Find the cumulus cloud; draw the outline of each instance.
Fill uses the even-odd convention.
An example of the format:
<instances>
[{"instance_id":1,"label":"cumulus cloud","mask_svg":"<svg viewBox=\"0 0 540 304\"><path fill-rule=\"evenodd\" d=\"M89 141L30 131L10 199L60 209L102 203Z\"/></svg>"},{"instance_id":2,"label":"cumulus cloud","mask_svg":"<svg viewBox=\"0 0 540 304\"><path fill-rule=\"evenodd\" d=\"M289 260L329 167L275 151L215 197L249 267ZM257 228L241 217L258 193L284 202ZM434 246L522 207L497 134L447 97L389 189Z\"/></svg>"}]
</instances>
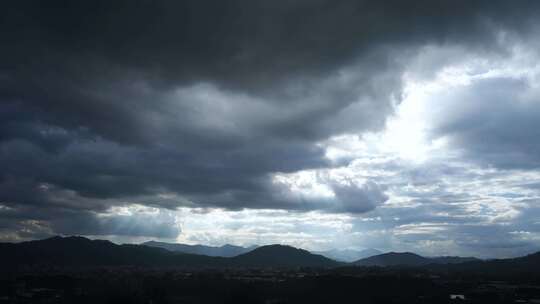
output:
<instances>
[{"instance_id":1,"label":"cumulus cloud","mask_svg":"<svg viewBox=\"0 0 540 304\"><path fill-rule=\"evenodd\" d=\"M376 183L368 180L363 180L355 178L350 178L346 175L336 174L332 177L327 170L317 170L313 171L303 171L287 175L281 174L274 176L273 185L274 192L273 197L273 201L282 201L292 209L307 210L318 210L330 212L355 213L363 213L372 210L385 202L388 198L384 191L385 189Z\"/></svg>"}]
</instances>

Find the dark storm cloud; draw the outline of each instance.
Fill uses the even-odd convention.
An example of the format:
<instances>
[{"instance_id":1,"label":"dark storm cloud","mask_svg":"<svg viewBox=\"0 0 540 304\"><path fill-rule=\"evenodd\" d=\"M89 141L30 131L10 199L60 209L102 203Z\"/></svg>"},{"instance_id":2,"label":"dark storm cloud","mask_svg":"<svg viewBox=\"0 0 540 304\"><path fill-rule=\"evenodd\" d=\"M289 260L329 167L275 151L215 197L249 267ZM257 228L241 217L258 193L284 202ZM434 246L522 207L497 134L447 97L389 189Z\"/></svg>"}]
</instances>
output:
<instances>
[{"instance_id":1,"label":"dark storm cloud","mask_svg":"<svg viewBox=\"0 0 540 304\"><path fill-rule=\"evenodd\" d=\"M129 214L109 214L97 215L93 212L70 210L62 210L47 208L29 208L21 207L8 210L0 210L0 234L7 234L2 232L15 232L8 240L36 238L42 238L57 234L64 234L69 235L74 233L86 235L105 236L115 235L120 236L166 238L173 239L177 237L180 231L173 214L166 211L159 211L152 213L136 211Z\"/></svg>"},{"instance_id":2,"label":"dark storm cloud","mask_svg":"<svg viewBox=\"0 0 540 304\"><path fill-rule=\"evenodd\" d=\"M464 149L468 158L477 160L482 163L505 169L535 169L540 167L540 98L540 94L535 84L524 78L493 78L476 80L469 86L455 90L447 96L440 97L442 102L452 102L453 107L448 111L435 124L434 133L438 136L447 136L453 146Z\"/></svg>"},{"instance_id":3,"label":"dark storm cloud","mask_svg":"<svg viewBox=\"0 0 540 304\"><path fill-rule=\"evenodd\" d=\"M377 185L365 189L337 188L342 207L328 208L316 202L299 205L273 195L269 174L330 166L316 142L334 135L380 129L401 94L401 77L406 59L425 44L460 45L478 52L503 52L506 48L497 44L496 35L500 29L525 36L537 16L539 5L533 1L508 2L504 1L291 1L280 3L264 1L94 1L84 2L56 1L18 1L2 3L0 10L0 103L0 205L12 208L30 208L18 223L37 218L37 210L52 214L46 221L53 230L93 233L80 227L62 224L52 215L65 210L85 215L132 201L171 208L179 206L214 206L235 209L243 208L322 209L353 212L370 210L387 199ZM94 235L102 233L101 226L122 235L108 223L96 223ZM175 194L175 200L151 196L163 193Z\"/></svg>"},{"instance_id":4,"label":"dark storm cloud","mask_svg":"<svg viewBox=\"0 0 540 304\"><path fill-rule=\"evenodd\" d=\"M94 216L91 214L78 213L70 217L59 218L54 220L52 225L51 230L62 234L70 234L76 231L80 234L87 235L95 235L102 236L113 235L120 236L164 238L175 239L181 231L179 227L175 224L175 216L161 212L157 215L139 214L120 215Z\"/></svg>"}]
</instances>

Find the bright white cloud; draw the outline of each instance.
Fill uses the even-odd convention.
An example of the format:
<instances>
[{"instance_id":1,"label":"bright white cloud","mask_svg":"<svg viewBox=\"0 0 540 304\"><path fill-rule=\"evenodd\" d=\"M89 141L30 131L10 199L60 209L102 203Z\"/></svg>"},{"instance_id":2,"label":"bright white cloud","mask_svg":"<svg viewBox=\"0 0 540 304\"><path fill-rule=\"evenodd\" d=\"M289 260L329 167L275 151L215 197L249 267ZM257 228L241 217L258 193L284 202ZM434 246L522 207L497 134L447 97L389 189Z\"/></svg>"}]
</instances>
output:
<instances>
[{"instance_id":1,"label":"bright white cloud","mask_svg":"<svg viewBox=\"0 0 540 304\"><path fill-rule=\"evenodd\" d=\"M316 197L338 202L340 190L336 185L366 185L372 182L383 189L389 200L366 214L355 214L354 229L349 234L355 236L352 242L363 247L375 247L391 249L408 249L429 254L443 254L447 252L487 256L510 256L532 251L535 247L527 233L516 233L527 212L536 212L540 199L540 176L540 171L533 169L507 169L486 165L468 157L466 147L454 144L454 134L439 132L441 124L478 110L474 101L466 105L459 92L466 91L470 94L484 94L476 90L477 84L494 79L506 83L525 81L528 85L524 91L511 92L507 97L516 99L506 103L534 103L538 92L540 68L535 59L538 54L522 47L513 48L506 59L477 57L458 49L427 47L418 57L404 75L404 98L396 108L395 114L388 119L384 130L377 133L349 134L336 136L319 144L326 149L326 155L337 167L285 175L276 175L275 179L287 186L290 192L304 199ZM498 247L489 240L496 234L509 239ZM362 197L351 192L350 197ZM484 242L489 249L481 248Z\"/></svg>"}]
</instances>

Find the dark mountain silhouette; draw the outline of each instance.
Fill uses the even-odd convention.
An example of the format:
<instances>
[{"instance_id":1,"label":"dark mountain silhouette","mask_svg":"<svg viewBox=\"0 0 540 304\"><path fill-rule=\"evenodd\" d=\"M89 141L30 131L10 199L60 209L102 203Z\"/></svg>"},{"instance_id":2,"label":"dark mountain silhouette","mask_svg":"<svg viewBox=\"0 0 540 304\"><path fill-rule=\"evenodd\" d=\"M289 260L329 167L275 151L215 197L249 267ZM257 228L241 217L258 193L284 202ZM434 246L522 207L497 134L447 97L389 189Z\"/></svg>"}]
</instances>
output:
<instances>
[{"instance_id":1,"label":"dark mountain silhouette","mask_svg":"<svg viewBox=\"0 0 540 304\"><path fill-rule=\"evenodd\" d=\"M366 249L358 251L359 250L341 250L337 249L329 250L325 251L313 252L315 254L319 254L331 259L344 262L353 262L365 258L373 256L382 254L380 250L369 248L371 249Z\"/></svg>"},{"instance_id":2,"label":"dark mountain silhouette","mask_svg":"<svg viewBox=\"0 0 540 304\"><path fill-rule=\"evenodd\" d=\"M220 257L231 257L239 255L250 251L258 247L257 246L245 247L231 245L227 244L223 246L217 247L201 245L192 245L176 243L171 243L152 241L151 241L140 244L153 247L162 248L170 251L179 252L202 255Z\"/></svg>"},{"instance_id":3,"label":"dark mountain silhouette","mask_svg":"<svg viewBox=\"0 0 540 304\"><path fill-rule=\"evenodd\" d=\"M55 237L47 239L14 244L10 243L0 243L0 263L9 266L24 265L79 266L83 267L90 266L122 266L126 265L147 266L174 266L183 267L218 266L224 263L219 258L170 252L164 249L137 245L118 245L108 241L100 240L92 240L82 237Z\"/></svg>"},{"instance_id":4,"label":"dark mountain silhouette","mask_svg":"<svg viewBox=\"0 0 540 304\"><path fill-rule=\"evenodd\" d=\"M436 264L428 265L430 269L438 271L453 272L471 273L487 275L520 275L529 273L539 275L540 273L540 252L517 258L503 259L499 259L483 261L475 261L456 264L448 264L444 265L440 264Z\"/></svg>"},{"instance_id":5,"label":"dark mountain silhouette","mask_svg":"<svg viewBox=\"0 0 540 304\"><path fill-rule=\"evenodd\" d=\"M540 252L522 257L517 258L483 261L472 258L450 257L440 257L432 258L424 257L411 253L387 253L363 259L350 264L341 263L325 257L311 253L305 250L283 245L273 245L263 246L246 253L233 257L215 257L175 252L164 249L141 245L118 245L108 241L98 240L92 240L82 237L55 237L43 240L18 243L0 243L0 269L17 269L22 266L61 267L143 266L150 267L199 268L226 268L243 267L262 268L273 267L278 268L317 267L326 268L350 265L363 266L400 266L419 267L436 271L486 274L498 276L529 273L540 274Z\"/></svg>"},{"instance_id":6,"label":"dark mountain silhouette","mask_svg":"<svg viewBox=\"0 0 540 304\"><path fill-rule=\"evenodd\" d=\"M432 264L456 264L469 262L480 261L479 259L471 257L458 257L454 256L432 257L424 257L413 253L407 252L399 253L393 252L373 256L353 262L354 265L361 266L420 266Z\"/></svg>"},{"instance_id":7,"label":"dark mountain silhouette","mask_svg":"<svg viewBox=\"0 0 540 304\"><path fill-rule=\"evenodd\" d=\"M33 266L56 266L79 267L106 266L140 266L163 267L198 268L255 267L259 268L274 267L331 267L339 265L339 263L324 257L312 254L304 250L282 245L272 245L260 247L248 253L229 258L181 253L143 245L118 245L108 241L92 240L82 237L54 237L49 239L17 243L0 243L0 266L4 267Z\"/></svg>"},{"instance_id":8,"label":"dark mountain silhouette","mask_svg":"<svg viewBox=\"0 0 540 304\"><path fill-rule=\"evenodd\" d=\"M260 247L242 255L232 258L236 264L249 267L264 265L272 267L335 267L340 265L340 263L325 257L321 255L313 254L305 250L283 245L269 245Z\"/></svg>"}]
</instances>

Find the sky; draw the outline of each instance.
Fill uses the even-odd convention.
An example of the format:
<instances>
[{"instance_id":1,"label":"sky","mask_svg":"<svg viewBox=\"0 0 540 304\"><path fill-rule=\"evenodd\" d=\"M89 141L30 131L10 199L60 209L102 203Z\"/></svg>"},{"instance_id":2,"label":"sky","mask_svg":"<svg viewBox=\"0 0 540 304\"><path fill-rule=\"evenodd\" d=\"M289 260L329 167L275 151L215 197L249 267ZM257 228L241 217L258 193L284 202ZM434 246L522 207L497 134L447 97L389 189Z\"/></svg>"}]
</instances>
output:
<instances>
[{"instance_id":1,"label":"sky","mask_svg":"<svg viewBox=\"0 0 540 304\"><path fill-rule=\"evenodd\" d=\"M385 251L412 251L425 255L460 255L484 257L515 257L540 250L540 18L540 1L426 1L354 1L350 0L232 1L183 0L179 1L19 1L1 2L0 15L0 241L15 242L59 235L80 235L129 244L152 240L213 245L287 244L312 250L376 248Z\"/></svg>"}]
</instances>

